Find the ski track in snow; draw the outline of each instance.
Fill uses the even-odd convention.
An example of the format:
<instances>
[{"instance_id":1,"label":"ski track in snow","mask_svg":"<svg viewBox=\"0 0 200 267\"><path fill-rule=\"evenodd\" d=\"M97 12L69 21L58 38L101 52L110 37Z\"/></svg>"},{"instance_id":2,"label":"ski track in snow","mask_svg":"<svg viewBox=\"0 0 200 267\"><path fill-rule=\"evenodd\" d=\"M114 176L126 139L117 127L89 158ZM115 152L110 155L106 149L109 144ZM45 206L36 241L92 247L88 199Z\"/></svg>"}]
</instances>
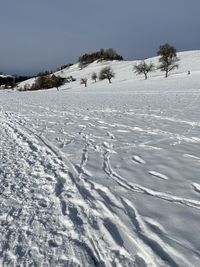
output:
<instances>
[{"instance_id":1,"label":"ski track in snow","mask_svg":"<svg viewBox=\"0 0 200 267\"><path fill-rule=\"evenodd\" d=\"M5 145L8 139L10 143L4 147L8 151L3 151L3 163L6 164L5 179L1 188L2 210L6 211L1 219L2 223L1 236L2 243L1 250L2 263L6 266L15 266L15 264L42 266L46 264L53 266L156 266L176 266L188 266L188 261L171 246L164 243L161 238L150 230L132 203L125 198L117 198L108 188L87 179L93 175L87 168L90 149L97 150L103 156L103 171L119 186L130 192L144 194L160 199L190 207L200 210L200 202L195 200L183 198L150 189L140 185L129 182L112 169L110 158L115 154L113 142L116 137L110 132L106 133L110 140L102 142L100 146L96 144L92 136L84 133L86 127L82 125L79 134L84 143L80 164L74 164L56 147L42 136L38 135L34 130L28 129L23 120L10 114L1 113L1 117L3 129L1 139ZM120 216L125 216L134 230L130 232L130 228L120 221ZM132 159L139 164L146 164L145 160L135 154ZM156 172L148 171L152 175L166 180L166 176ZM20 161L14 161L15 157ZM11 177L16 178L12 182ZM199 188L193 184L195 189ZM199 255L193 251L192 253Z\"/></svg>"},{"instance_id":2,"label":"ski track in snow","mask_svg":"<svg viewBox=\"0 0 200 267\"><path fill-rule=\"evenodd\" d=\"M8 152L11 156L15 146L15 152L14 157L20 160L13 165L11 161L7 170L6 168L4 186L1 191L1 197L5 201L1 201L1 207L4 212L1 222L1 256L4 266L15 266L15 264L42 266L49 263L52 266L66 265L73 266L81 266L84 262L84 266L104 266L112 264L124 266L131 266L133 262L130 255L123 247L123 242L118 243L113 236L118 230L114 223L116 217L107 218L107 209L102 202L98 205L92 202L94 198L90 193L90 187L81 183L76 183L74 176L76 171L72 168L73 174L49 145L41 146L40 141L36 137L26 131L18 125L3 121L3 131L6 135L0 137L6 141L6 136L10 138L9 151L3 153L3 164L8 163L7 160L13 160L12 156L8 158ZM77 177L78 181L84 172L84 165L87 159L87 152L84 148L81 165ZM98 233L98 228L102 228L101 236ZM13 181L7 178L10 176L16 179ZM110 231L114 228L115 232Z\"/></svg>"}]
</instances>

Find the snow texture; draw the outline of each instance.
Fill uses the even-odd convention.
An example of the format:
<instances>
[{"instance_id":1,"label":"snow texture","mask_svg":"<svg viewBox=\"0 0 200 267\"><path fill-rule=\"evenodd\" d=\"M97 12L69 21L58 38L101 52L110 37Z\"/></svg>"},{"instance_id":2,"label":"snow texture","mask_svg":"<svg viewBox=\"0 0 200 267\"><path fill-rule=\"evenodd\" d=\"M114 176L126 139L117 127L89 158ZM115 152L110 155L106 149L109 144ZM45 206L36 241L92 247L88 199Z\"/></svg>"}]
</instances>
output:
<instances>
[{"instance_id":1,"label":"snow texture","mask_svg":"<svg viewBox=\"0 0 200 267\"><path fill-rule=\"evenodd\" d=\"M93 71L97 72L104 66L110 65L117 74L111 85L106 81L94 83L90 80L87 88L80 86L78 81L64 85L59 92L55 89L35 92L0 92L0 241L0 266L10 267L23 266L107 267L200 267L200 174L199 170L200 164L200 51L179 53L180 67L165 80L163 73L158 71L150 75L150 79L145 81L144 77L135 75L132 70L134 62L110 62L94 63L80 71L77 65L57 73L63 77L72 76L78 79L82 77L90 77ZM157 58L149 60L156 62ZM189 69L191 74L186 74Z\"/></svg>"}]
</instances>

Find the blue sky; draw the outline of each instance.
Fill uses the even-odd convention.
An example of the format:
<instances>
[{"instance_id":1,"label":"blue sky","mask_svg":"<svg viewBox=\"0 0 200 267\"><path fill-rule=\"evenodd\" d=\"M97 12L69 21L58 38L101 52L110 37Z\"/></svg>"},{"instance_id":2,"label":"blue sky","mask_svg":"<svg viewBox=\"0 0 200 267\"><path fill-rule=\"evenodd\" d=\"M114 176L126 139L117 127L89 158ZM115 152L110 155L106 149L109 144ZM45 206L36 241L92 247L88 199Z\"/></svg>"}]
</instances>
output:
<instances>
[{"instance_id":1,"label":"blue sky","mask_svg":"<svg viewBox=\"0 0 200 267\"><path fill-rule=\"evenodd\" d=\"M53 70L64 64L77 62L79 56L87 52L92 52L104 48L114 48L126 59L141 59L155 55L160 45L168 42L176 47L178 51L200 49L200 36L199 32L200 20L200 0L194 0L122 0L36 0L32 1L24 0L1 0L0 11L0 71L5 73L28 74L33 74L45 70Z\"/></svg>"}]
</instances>

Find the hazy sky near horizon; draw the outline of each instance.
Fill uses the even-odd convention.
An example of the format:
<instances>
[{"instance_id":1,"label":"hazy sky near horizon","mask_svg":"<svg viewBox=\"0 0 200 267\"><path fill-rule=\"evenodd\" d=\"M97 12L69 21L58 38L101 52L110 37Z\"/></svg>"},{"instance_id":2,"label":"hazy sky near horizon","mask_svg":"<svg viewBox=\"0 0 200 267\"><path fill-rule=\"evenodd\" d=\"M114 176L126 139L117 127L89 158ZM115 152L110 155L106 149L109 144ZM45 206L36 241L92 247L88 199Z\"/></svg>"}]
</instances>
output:
<instances>
[{"instance_id":1,"label":"hazy sky near horizon","mask_svg":"<svg viewBox=\"0 0 200 267\"><path fill-rule=\"evenodd\" d=\"M32 1L22 0L1 0L0 11L0 71L11 74L33 74L45 70L53 70L64 64L77 62L79 56L85 53L93 52L103 48L113 48L126 59L141 59L155 55L160 45L167 42L175 46L178 51L200 49L200 37L199 33L200 19L200 0L194 0L122 0L36 0Z\"/></svg>"}]
</instances>

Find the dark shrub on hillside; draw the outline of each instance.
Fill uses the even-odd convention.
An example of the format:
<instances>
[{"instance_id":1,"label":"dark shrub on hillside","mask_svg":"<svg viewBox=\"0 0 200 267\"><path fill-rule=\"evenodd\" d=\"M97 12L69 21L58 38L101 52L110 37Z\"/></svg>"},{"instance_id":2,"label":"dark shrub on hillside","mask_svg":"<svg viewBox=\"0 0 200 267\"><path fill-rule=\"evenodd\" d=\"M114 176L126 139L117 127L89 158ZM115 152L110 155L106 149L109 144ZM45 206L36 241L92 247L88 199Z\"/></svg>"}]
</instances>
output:
<instances>
[{"instance_id":1,"label":"dark shrub on hillside","mask_svg":"<svg viewBox=\"0 0 200 267\"><path fill-rule=\"evenodd\" d=\"M43 71L45 72L40 72L36 75L39 76L46 76L52 74L52 72L50 71Z\"/></svg>"},{"instance_id":2,"label":"dark shrub on hillside","mask_svg":"<svg viewBox=\"0 0 200 267\"><path fill-rule=\"evenodd\" d=\"M30 89L33 90L48 89L56 87L57 89L62 85L65 83L65 79L60 77L61 76L50 75L45 73L38 77L35 82L31 87Z\"/></svg>"},{"instance_id":3,"label":"dark shrub on hillside","mask_svg":"<svg viewBox=\"0 0 200 267\"><path fill-rule=\"evenodd\" d=\"M60 67L60 70L62 70L66 68L69 68L74 65L70 63L69 64L63 65Z\"/></svg>"}]
</instances>

